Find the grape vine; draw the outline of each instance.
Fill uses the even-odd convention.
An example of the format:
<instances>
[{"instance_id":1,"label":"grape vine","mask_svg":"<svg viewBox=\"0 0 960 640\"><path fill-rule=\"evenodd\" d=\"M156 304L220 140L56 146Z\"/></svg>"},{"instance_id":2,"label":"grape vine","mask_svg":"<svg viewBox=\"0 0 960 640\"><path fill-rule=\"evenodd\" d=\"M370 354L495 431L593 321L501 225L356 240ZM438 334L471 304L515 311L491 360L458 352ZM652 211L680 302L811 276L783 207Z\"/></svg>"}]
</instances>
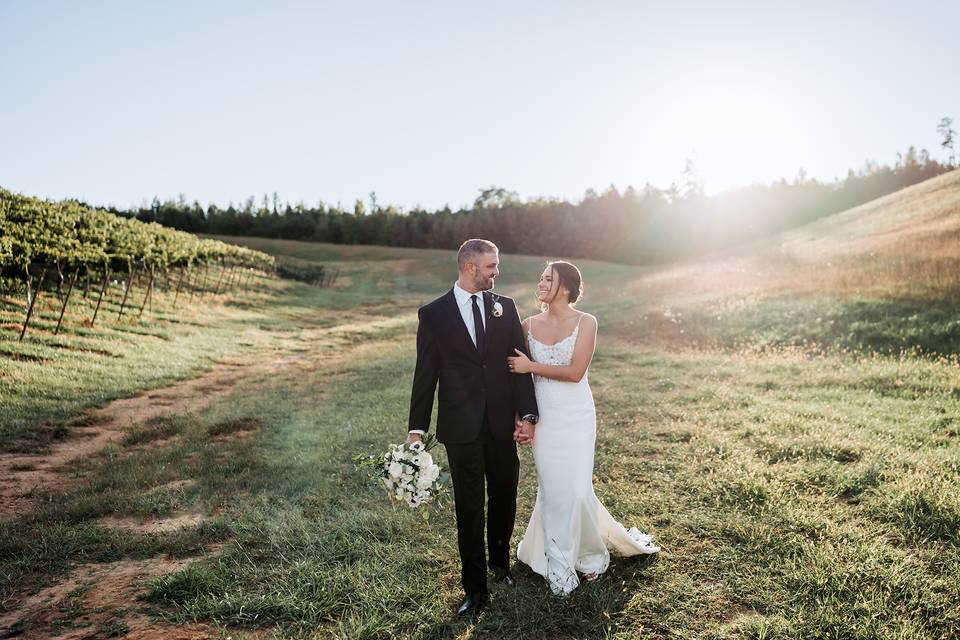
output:
<instances>
[{"instance_id":1,"label":"grape vine","mask_svg":"<svg viewBox=\"0 0 960 640\"><path fill-rule=\"evenodd\" d=\"M81 276L87 278L86 297L91 277L101 279L100 295L92 322L96 321L102 299L112 274L123 278L124 293L118 317L122 317L135 279L142 277L149 282L140 307L140 315L151 298L157 276L162 273L168 283L171 269L179 272L177 299L184 282L197 282L192 276L202 268L205 276L211 267L219 267L221 279L215 292L219 294L222 281L235 284L243 274L249 277L256 271L273 273L275 266L273 257L258 251L209 239L202 239L189 233L91 208L73 201L53 202L0 190L0 279L26 282L28 312L20 336L21 341L30 321L36 298L45 283L55 282L63 304L55 332L59 332L70 293ZM64 295L61 290L63 283L70 284Z\"/></svg>"}]
</instances>

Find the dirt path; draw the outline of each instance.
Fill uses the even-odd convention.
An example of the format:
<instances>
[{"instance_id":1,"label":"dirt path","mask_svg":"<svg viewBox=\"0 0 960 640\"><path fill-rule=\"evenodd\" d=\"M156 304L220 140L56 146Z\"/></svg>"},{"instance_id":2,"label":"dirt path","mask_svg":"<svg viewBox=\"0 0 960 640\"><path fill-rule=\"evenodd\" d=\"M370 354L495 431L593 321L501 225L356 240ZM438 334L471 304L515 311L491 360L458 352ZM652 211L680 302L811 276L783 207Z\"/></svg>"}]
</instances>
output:
<instances>
[{"instance_id":1,"label":"dirt path","mask_svg":"<svg viewBox=\"0 0 960 640\"><path fill-rule=\"evenodd\" d=\"M352 317L346 324L323 329L308 329L285 339L271 351L220 361L199 377L143 392L88 411L73 420L68 437L41 455L0 454L0 476L6 480L0 485L0 519L14 519L33 511L35 500L46 492L61 492L85 481L70 472L74 462L122 439L133 427L140 427L165 414L199 413L244 383L253 384L263 377L297 373L332 367L375 346L355 339L355 332L397 322L397 318ZM192 559L153 558L77 565L66 578L35 593L18 594L16 608L0 617L0 637L35 638L57 637L72 640L92 637L165 638L192 640L221 636L218 629L201 624L173 625L158 622L140 611L136 598L147 579L181 569ZM157 533L195 525L207 518L204 514L188 513L158 521L140 522L132 518L106 516L100 523L140 533Z\"/></svg>"},{"instance_id":2,"label":"dirt path","mask_svg":"<svg viewBox=\"0 0 960 640\"><path fill-rule=\"evenodd\" d=\"M86 564L77 568L66 579L55 585L43 589L23 599L18 609L0 618L0 637L13 637L25 640L37 640L54 636L61 640L79 640L97 637L124 637L130 639L144 639L197 640L221 636L217 629L203 624L174 625L156 621L142 613L126 610L136 605L136 598L144 589L144 583L149 578L178 570L188 564L189 560L150 559Z\"/></svg>"},{"instance_id":3,"label":"dirt path","mask_svg":"<svg viewBox=\"0 0 960 640\"><path fill-rule=\"evenodd\" d=\"M103 407L89 410L73 420L69 435L42 454L0 454L0 477L5 479L0 485L0 521L31 512L36 498L41 493L64 491L83 481L69 474L72 461L94 454L107 445L119 441L132 428L146 424L152 419L166 414L199 413L232 390L240 382L246 379L300 370L310 370L332 365L343 356L342 348L353 344L343 333L391 320L352 317L350 324L321 329L305 330L295 337L284 338L281 344L270 352L248 355L243 359L221 360L202 376L142 392L129 398L115 400Z\"/></svg>"}]
</instances>

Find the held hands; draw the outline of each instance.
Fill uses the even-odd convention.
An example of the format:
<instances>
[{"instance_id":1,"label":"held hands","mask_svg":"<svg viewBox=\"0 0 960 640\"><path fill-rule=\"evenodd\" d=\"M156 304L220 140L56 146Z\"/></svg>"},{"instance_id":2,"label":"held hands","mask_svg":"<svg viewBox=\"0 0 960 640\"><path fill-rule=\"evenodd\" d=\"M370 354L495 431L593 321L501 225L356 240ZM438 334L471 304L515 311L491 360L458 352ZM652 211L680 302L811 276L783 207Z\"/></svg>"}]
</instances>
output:
<instances>
[{"instance_id":1,"label":"held hands","mask_svg":"<svg viewBox=\"0 0 960 640\"><path fill-rule=\"evenodd\" d=\"M409 433L406 440L406 444L423 443L423 439L421 435L417 433Z\"/></svg>"},{"instance_id":2,"label":"held hands","mask_svg":"<svg viewBox=\"0 0 960 640\"><path fill-rule=\"evenodd\" d=\"M536 426L528 421L517 419L515 421L514 440L519 444L531 444L534 440Z\"/></svg>"},{"instance_id":3,"label":"held hands","mask_svg":"<svg viewBox=\"0 0 960 640\"><path fill-rule=\"evenodd\" d=\"M512 373L523 374L531 373L531 362L527 356L521 351L517 349L514 349L515 353L519 355L507 357L508 367Z\"/></svg>"}]
</instances>

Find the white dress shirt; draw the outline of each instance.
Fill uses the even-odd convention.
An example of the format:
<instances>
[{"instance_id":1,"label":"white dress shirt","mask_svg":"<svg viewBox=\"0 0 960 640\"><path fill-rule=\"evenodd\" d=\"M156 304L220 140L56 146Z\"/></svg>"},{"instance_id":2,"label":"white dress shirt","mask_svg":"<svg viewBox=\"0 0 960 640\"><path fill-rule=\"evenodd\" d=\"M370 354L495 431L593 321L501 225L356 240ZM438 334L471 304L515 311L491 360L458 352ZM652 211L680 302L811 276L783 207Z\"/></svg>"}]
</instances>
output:
<instances>
[{"instance_id":1,"label":"white dress shirt","mask_svg":"<svg viewBox=\"0 0 960 640\"><path fill-rule=\"evenodd\" d=\"M473 312L472 308L473 304L472 296L476 295L481 317L484 327L484 331L486 331L485 322L485 307L482 292L472 294L460 287L459 283L455 282L453 288L454 295L462 318L475 347L477 343Z\"/></svg>"}]
</instances>

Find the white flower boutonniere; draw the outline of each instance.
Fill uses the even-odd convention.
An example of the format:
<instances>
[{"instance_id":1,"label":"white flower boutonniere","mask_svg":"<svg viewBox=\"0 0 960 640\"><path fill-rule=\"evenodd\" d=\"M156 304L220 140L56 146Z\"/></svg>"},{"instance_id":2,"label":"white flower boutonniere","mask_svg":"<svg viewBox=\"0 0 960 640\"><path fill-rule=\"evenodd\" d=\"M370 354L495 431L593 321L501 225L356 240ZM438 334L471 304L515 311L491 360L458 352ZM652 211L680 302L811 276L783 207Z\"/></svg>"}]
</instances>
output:
<instances>
[{"instance_id":1,"label":"white flower boutonniere","mask_svg":"<svg viewBox=\"0 0 960 640\"><path fill-rule=\"evenodd\" d=\"M502 316L503 312L503 308L501 303L499 301L495 301L492 306L492 310L491 312L493 316L498 318Z\"/></svg>"}]
</instances>

